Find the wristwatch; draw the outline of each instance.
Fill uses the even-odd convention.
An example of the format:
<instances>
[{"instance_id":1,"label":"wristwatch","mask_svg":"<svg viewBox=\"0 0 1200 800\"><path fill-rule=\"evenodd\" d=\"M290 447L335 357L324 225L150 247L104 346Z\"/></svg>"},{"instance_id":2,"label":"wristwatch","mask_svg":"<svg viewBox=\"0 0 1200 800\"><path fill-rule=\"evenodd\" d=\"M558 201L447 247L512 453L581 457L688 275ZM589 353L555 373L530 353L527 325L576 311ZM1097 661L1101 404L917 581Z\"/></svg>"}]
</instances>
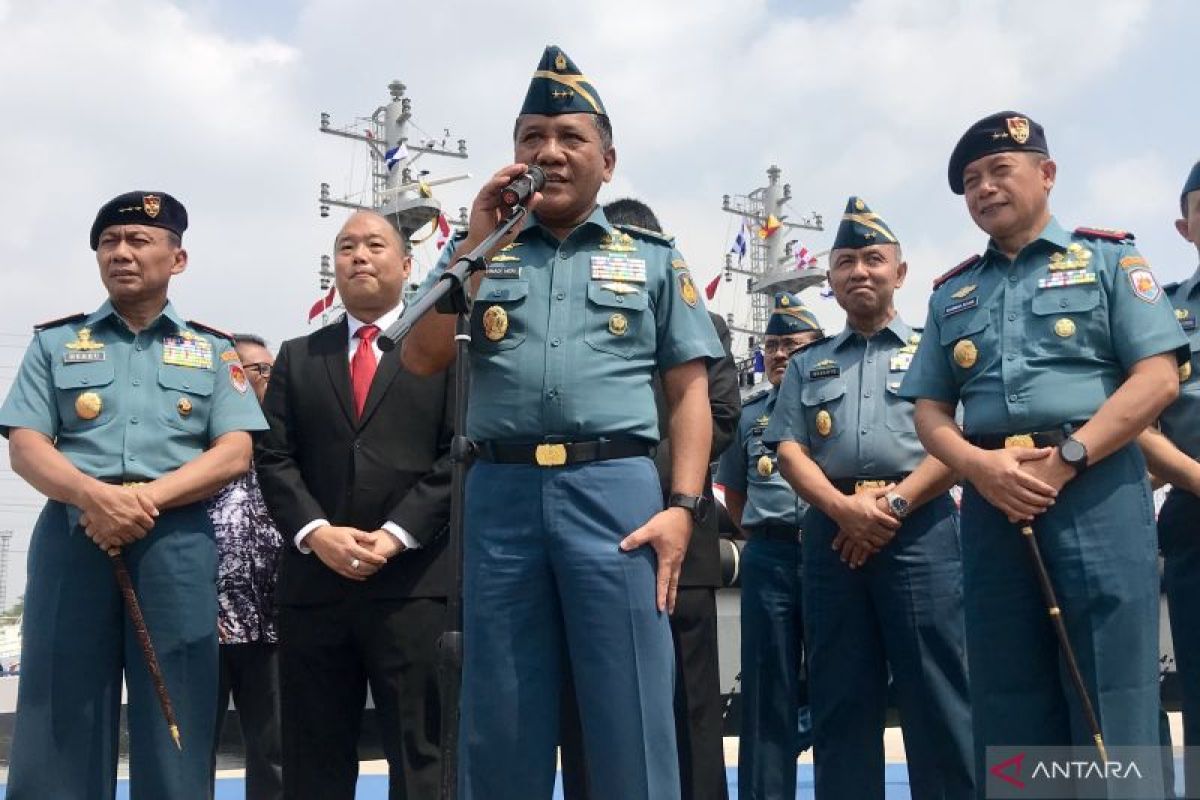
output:
<instances>
[{"instance_id":1,"label":"wristwatch","mask_svg":"<svg viewBox=\"0 0 1200 800\"><path fill-rule=\"evenodd\" d=\"M668 507L678 507L687 510L691 515L695 523L700 524L706 520L711 506L712 501L703 495L695 496L679 493L672 493L669 498Z\"/></svg>"},{"instance_id":2,"label":"wristwatch","mask_svg":"<svg viewBox=\"0 0 1200 800\"><path fill-rule=\"evenodd\" d=\"M908 500L896 492L890 492L885 495L885 499L891 512L897 519L902 520L906 518L910 512L911 508Z\"/></svg>"},{"instance_id":3,"label":"wristwatch","mask_svg":"<svg viewBox=\"0 0 1200 800\"><path fill-rule=\"evenodd\" d=\"M1058 451L1061 459L1075 470L1077 475L1085 471L1088 465L1088 453L1086 447L1071 435L1060 445Z\"/></svg>"}]
</instances>

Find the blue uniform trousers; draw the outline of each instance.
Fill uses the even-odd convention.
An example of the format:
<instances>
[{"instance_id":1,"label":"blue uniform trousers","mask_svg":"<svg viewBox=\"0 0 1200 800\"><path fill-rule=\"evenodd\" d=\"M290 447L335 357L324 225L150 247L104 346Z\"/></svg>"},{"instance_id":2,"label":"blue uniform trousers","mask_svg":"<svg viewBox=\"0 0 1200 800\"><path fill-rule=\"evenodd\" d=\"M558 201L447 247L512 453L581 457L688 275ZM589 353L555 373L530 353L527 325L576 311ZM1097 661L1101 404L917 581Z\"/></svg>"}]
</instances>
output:
<instances>
[{"instance_id":1,"label":"blue uniform trousers","mask_svg":"<svg viewBox=\"0 0 1200 800\"><path fill-rule=\"evenodd\" d=\"M783 541L757 537L752 533L743 551L741 565L741 687L742 707L738 764L738 800L791 800L796 795L796 762L798 754L812 745L807 713L801 714L801 705L807 705L807 692L800 679L804 648L801 587L801 548L799 540Z\"/></svg>"},{"instance_id":2,"label":"blue uniform trousers","mask_svg":"<svg viewBox=\"0 0 1200 800\"><path fill-rule=\"evenodd\" d=\"M1054 505L1034 522L1035 534L1059 601L1068 635L1108 746L1159 744L1159 585L1152 499L1143 458L1136 446L1128 446L1096 464L1065 486ZM1061 656L1025 543L1018 529L968 485L964 491L962 514L966 619L976 754L976 769L981 787L984 782L987 746L1077 745L1091 749L1091 737ZM1163 797L1160 781L1161 762L1138 764L1150 796Z\"/></svg>"},{"instance_id":3,"label":"blue uniform trousers","mask_svg":"<svg viewBox=\"0 0 1200 800\"><path fill-rule=\"evenodd\" d=\"M211 745L215 723L218 676L216 553L211 523L202 503L162 512L149 536L122 550L162 669L180 729L184 750L177 750L167 728L134 631L128 619L109 557L88 539L78 523L79 510L51 500L43 510L33 533L29 556L18 705L7 790L8 800L111 800L115 792L122 673L127 684L131 798L135 800L207 800L210 791Z\"/></svg>"},{"instance_id":4,"label":"blue uniform trousers","mask_svg":"<svg viewBox=\"0 0 1200 800\"><path fill-rule=\"evenodd\" d=\"M971 798L974 792L971 765L971 725L964 651L961 560L957 517L951 498L945 494L914 510L889 544L857 570L850 569L830 547L837 533L836 522L813 507L805 517L803 591L814 736L815 784L817 800L881 800L884 796L884 763L883 738L890 667L904 738L913 800Z\"/></svg>"},{"instance_id":5,"label":"blue uniform trousers","mask_svg":"<svg viewBox=\"0 0 1200 800\"><path fill-rule=\"evenodd\" d=\"M1189 748L1200 747L1200 498L1176 487L1169 494L1159 514L1158 527L1160 545L1165 561L1165 581L1177 674L1182 693L1184 745ZM1188 749L1185 753L1185 783L1187 794L1200 795L1200 758Z\"/></svg>"},{"instance_id":6,"label":"blue uniform trousers","mask_svg":"<svg viewBox=\"0 0 1200 800\"><path fill-rule=\"evenodd\" d=\"M673 710L674 656L668 617L655 609L655 554L649 546L624 554L617 544L662 508L661 488L651 459L627 458L556 468L477 462L467 482L464 599L464 660L460 744L460 797L466 800L540 800L551 797L555 774L564 651L569 655L578 701L591 786L595 797L628 800L678 800L680 789Z\"/></svg>"}]
</instances>

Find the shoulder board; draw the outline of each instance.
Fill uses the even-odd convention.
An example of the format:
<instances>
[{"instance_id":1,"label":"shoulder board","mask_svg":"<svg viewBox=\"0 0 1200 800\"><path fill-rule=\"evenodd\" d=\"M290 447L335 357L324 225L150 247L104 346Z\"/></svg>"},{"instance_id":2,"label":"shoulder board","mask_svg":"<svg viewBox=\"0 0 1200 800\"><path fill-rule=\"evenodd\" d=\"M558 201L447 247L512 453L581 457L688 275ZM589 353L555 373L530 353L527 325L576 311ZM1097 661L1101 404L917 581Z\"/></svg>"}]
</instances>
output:
<instances>
[{"instance_id":1,"label":"shoulder board","mask_svg":"<svg viewBox=\"0 0 1200 800\"><path fill-rule=\"evenodd\" d=\"M910 329L915 333L920 334L924 334L924 327L910 326Z\"/></svg>"},{"instance_id":2,"label":"shoulder board","mask_svg":"<svg viewBox=\"0 0 1200 800\"><path fill-rule=\"evenodd\" d=\"M458 230L453 233L451 240L456 242L464 240L467 238L469 232L466 230Z\"/></svg>"},{"instance_id":3,"label":"shoulder board","mask_svg":"<svg viewBox=\"0 0 1200 800\"><path fill-rule=\"evenodd\" d=\"M935 279L933 283L933 288L936 289L950 279L966 270L981 260L981 256L976 253L947 272Z\"/></svg>"},{"instance_id":4,"label":"shoulder board","mask_svg":"<svg viewBox=\"0 0 1200 800\"><path fill-rule=\"evenodd\" d=\"M194 320L187 320L187 324L191 327L226 340L231 344L235 343L233 335L224 331Z\"/></svg>"},{"instance_id":5,"label":"shoulder board","mask_svg":"<svg viewBox=\"0 0 1200 800\"><path fill-rule=\"evenodd\" d=\"M82 312L51 320L34 325L34 330L39 331L78 321L86 318L87 314Z\"/></svg>"},{"instance_id":6,"label":"shoulder board","mask_svg":"<svg viewBox=\"0 0 1200 800\"><path fill-rule=\"evenodd\" d=\"M834 338L834 336L826 335L801 346L793 353L793 357L798 354L803 352L817 345L821 344Z\"/></svg>"},{"instance_id":7,"label":"shoulder board","mask_svg":"<svg viewBox=\"0 0 1200 800\"><path fill-rule=\"evenodd\" d=\"M762 389L747 396L742 402L743 408L757 402L767 397L770 393L770 389Z\"/></svg>"},{"instance_id":8,"label":"shoulder board","mask_svg":"<svg viewBox=\"0 0 1200 800\"><path fill-rule=\"evenodd\" d=\"M613 226L625 232L669 246L673 246L675 240L673 236L653 231L636 226L622 223L618 223Z\"/></svg>"},{"instance_id":9,"label":"shoulder board","mask_svg":"<svg viewBox=\"0 0 1200 800\"><path fill-rule=\"evenodd\" d=\"M1096 238L1119 242L1126 241L1131 241L1135 239L1134 233L1121 230L1113 229L1085 227L1078 227L1074 230L1074 234L1090 238Z\"/></svg>"},{"instance_id":10,"label":"shoulder board","mask_svg":"<svg viewBox=\"0 0 1200 800\"><path fill-rule=\"evenodd\" d=\"M1171 282L1173 283L1164 284L1162 287L1163 291L1169 294L1175 291L1182 285L1181 282Z\"/></svg>"}]
</instances>

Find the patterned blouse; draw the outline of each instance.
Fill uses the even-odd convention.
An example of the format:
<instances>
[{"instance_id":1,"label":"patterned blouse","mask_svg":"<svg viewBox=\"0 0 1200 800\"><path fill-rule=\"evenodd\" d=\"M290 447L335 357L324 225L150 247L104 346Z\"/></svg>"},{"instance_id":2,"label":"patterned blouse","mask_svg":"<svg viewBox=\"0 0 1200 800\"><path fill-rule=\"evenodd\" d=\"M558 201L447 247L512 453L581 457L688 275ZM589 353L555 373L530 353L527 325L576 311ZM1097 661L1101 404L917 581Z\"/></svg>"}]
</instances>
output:
<instances>
[{"instance_id":1,"label":"patterned blouse","mask_svg":"<svg viewBox=\"0 0 1200 800\"><path fill-rule=\"evenodd\" d=\"M219 639L222 644L236 644L254 642L277 643L275 590L283 540L266 507L253 467L248 473L227 485L208 501L207 508L215 531L218 554L218 571Z\"/></svg>"}]
</instances>

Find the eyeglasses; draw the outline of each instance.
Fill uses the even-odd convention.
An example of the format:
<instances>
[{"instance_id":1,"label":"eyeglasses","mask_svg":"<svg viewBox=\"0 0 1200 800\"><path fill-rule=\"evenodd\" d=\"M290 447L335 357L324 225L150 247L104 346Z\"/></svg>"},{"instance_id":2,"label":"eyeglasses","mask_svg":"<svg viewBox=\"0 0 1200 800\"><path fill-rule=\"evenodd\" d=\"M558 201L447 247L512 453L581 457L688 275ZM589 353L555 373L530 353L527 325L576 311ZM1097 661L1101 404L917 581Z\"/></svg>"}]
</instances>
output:
<instances>
[{"instance_id":1,"label":"eyeglasses","mask_svg":"<svg viewBox=\"0 0 1200 800\"><path fill-rule=\"evenodd\" d=\"M243 369L249 372L252 372L263 378L269 378L273 369L273 365L268 362L244 364Z\"/></svg>"},{"instance_id":2,"label":"eyeglasses","mask_svg":"<svg viewBox=\"0 0 1200 800\"><path fill-rule=\"evenodd\" d=\"M776 351L785 352L791 352L802 346L802 343L786 339L780 340L764 340L762 347L764 353L768 354Z\"/></svg>"}]
</instances>

